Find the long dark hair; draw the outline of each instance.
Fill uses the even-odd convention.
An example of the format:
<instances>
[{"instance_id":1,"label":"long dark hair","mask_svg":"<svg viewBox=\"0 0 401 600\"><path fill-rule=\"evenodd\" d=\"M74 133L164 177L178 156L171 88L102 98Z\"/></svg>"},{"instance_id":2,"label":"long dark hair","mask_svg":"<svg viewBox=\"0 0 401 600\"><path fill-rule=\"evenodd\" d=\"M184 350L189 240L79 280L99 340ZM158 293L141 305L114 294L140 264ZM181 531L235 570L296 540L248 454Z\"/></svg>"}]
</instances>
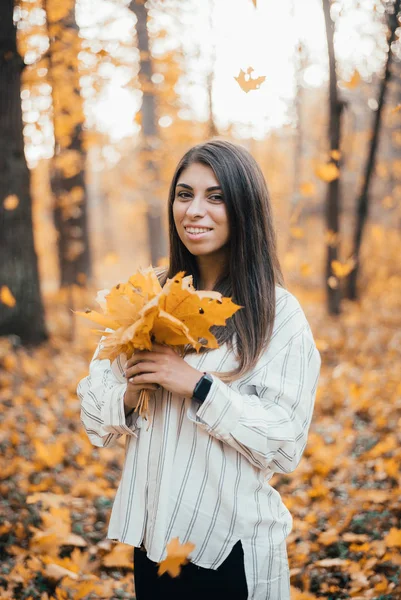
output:
<instances>
[{"instance_id":1,"label":"long dark hair","mask_svg":"<svg viewBox=\"0 0 401 600\"><path fill-rule=\"evenodd\" d=\"M227 326L213 326L211 330L220 345L226 343L234 351L238 366L235 370L217 375L225 381L232 381L242 376L254 367L261 353L268 345L272 332L275 315L275 285L284 286L283 277L277 254L275 230L270 199L265 179L259 165L246 149L236 144L221 140L213 140L195 146L186 152L178 164L170 186L168 204L169 238L169 265L160 278L162 284L181 270L188 275L192 275L195 289L200 276L195 256L190 253L178 236L173 217L173 206L178 178L185 169L194 163L200 163L212 169L221 187L228 214L230 237L228 244L228 254L227 269L216 282L214 289L243 307L227 320ZM209 351L206 347L199 352Z\"/></svg>"}]
</instances>

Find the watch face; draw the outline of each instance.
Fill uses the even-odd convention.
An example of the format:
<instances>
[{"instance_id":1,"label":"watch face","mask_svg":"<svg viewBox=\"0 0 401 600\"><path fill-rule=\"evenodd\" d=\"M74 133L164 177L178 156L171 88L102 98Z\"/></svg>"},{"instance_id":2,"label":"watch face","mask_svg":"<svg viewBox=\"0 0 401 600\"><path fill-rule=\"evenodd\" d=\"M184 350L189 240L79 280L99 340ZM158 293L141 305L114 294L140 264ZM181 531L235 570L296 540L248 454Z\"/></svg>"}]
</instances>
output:
<instances>
[{"instance_id":1,"label":"watch face","mask_svg":"<svg viewBox=\"0 0 401 600\"><path fill-rule=\"evenodd\" d=\"M194 398L201 401L204 401L208 393L213 382L211 375L207 374L205 374L200 380L197 385L194 392Z\"/></svg>"}]
</instances>

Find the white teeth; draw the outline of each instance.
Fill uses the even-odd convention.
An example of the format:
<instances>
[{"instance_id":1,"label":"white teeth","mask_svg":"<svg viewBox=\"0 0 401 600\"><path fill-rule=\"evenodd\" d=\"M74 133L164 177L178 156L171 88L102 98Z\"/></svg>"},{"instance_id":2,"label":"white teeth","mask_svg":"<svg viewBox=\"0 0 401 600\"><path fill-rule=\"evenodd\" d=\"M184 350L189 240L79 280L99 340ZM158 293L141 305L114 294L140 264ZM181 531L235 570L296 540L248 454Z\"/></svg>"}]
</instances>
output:
<instances>
[{"instance_id":1,"label":"white teeth","mask_svg":"<svg viewBox=\"0 0 401 600\"><path fill-rule=\"evenodd\" d=\"M206 232L211 230L209 229L191 228L187 227L186 230L187 231L190 233L195 233L193 234L200 233Z\"/></svg>"}]
</instances>

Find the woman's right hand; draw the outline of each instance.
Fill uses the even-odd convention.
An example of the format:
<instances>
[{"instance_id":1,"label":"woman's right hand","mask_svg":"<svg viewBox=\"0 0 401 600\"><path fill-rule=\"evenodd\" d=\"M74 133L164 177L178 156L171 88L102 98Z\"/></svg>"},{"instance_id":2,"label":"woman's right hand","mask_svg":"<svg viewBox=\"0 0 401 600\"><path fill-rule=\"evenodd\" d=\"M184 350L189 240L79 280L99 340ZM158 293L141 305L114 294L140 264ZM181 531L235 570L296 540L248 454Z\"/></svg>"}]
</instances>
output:
<instances>
[{"instance_id":1,"label":"woman's right hand","mask_svg":"<svg viewBox=\"0 0 401 600\"><path fill-rule=\"evenodd\" d=\"M158 384L147 384L141 383L137 384L133 381L134 382L127 381L127 388L124 397L124 405L126 410L126 414L134 408L135 408L139 401L140 393L142 389L146 389L151 391L155 391L159 389Z\"/></svg>"}]
</instances>

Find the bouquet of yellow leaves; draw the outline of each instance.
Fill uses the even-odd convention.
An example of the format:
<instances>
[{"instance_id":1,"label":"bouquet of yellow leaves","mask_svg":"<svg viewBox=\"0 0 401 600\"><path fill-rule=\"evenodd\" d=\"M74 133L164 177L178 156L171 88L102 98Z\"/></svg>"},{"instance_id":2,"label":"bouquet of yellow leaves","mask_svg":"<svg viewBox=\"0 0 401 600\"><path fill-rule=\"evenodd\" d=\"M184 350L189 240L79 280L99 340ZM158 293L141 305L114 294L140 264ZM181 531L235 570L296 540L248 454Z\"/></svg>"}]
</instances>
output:
<instances>
[{"instance_id":1,"label":"bouquet of yellow leaves","mask_svg":"<svg viewBox=\"0 0 401 600\"><path fill-rule=\"evenodd\" d=\"M232 316L241 307L219 293L214 291L198 291L193 287L191 275L184 277L185 271L179 272L162 287L154 270L151 266L146 269L140 269L130 277L127 283L116 285L111 291L105 290L98 293L97 299L103 311L102 313L88 309L84 312L74 311L78 315L83 316L100 325L112 330L112 332L93 330L107 337L102 342L97 358L113 360L123 352L129 359L136 350L152 350L152 342L174 346L179 352L183 352L185 345L189 344L198 351L203 346L210 348L218 348L216 337L208 330L214 325L226 325L226 319ZM147 417L149 393L144 388L141 392L136 409L141 416Z\"/></svg>"}]
</instances>

